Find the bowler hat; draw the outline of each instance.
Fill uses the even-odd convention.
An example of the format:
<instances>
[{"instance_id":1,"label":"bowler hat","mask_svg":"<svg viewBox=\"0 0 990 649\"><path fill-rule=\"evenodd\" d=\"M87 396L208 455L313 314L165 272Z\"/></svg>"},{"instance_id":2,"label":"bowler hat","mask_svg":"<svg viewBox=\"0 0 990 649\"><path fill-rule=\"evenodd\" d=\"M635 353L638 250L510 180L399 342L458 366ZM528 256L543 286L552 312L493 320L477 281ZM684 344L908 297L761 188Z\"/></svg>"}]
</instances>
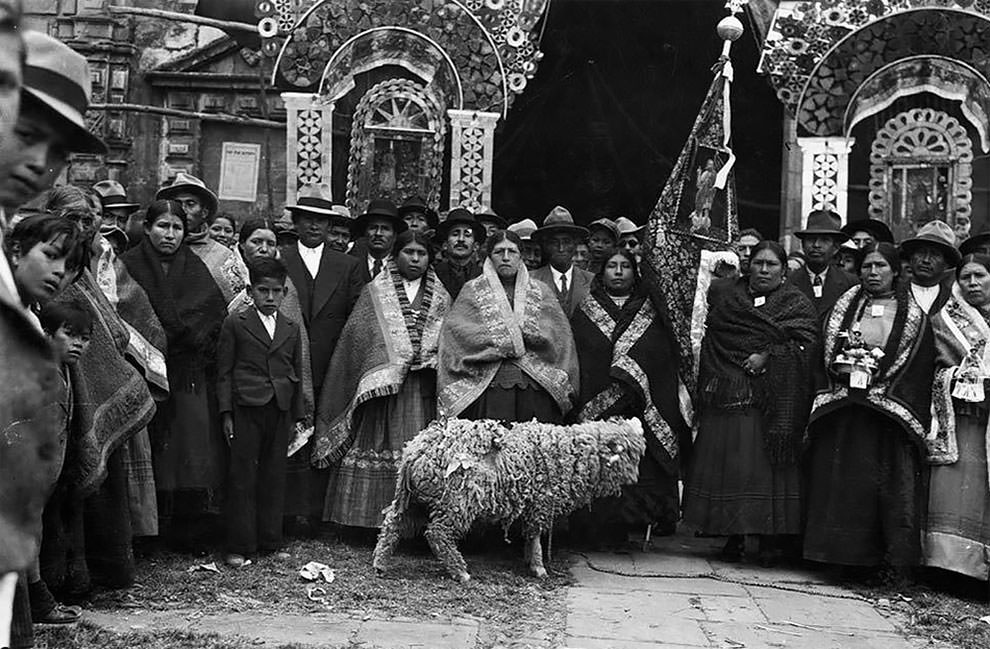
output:
<instances>
[{"instance_id":1,"label":"bowler hat","mask_svg":"<svg viewBox=\"0 0 990 649\"><path fill-rule=\"evenodd\" d=\"M156 200L173 199L177 196L184 193L191 193L201 198L208 213L213 214L217 212L219 202L216 194L206 186L201 179L183 172L179 172L171 184L159 190L156 195Z\"/></svg>"},{"instance_id":2,"label":"bowler hat","mask_svg":"<svg viewBox=\"0 0 990 649\"><path fill-rule=\"evenodd\" d=\"M525 219L522 221L509 225L507 230L516 234L524 241L530 241L537 228L536 223L531 219Z\"/></svg>"},{"instance_id":3,"label":"bowler hat","mask_svg":"<svg viewBox=\"0 0 990 649\"><path fill-rule=\"evenodd\" d=\"M479 222L483 224L487 222L494 223L498 229L505 230L508 226L508 222L503 218L498 215L489 207L482 207L476 215Z\"/></svg>"},{"instance_id":4,"label":"bowler hat","mask_svg":"<svg viewBox=\"0 0 990 649\"><path fill-rule=\"evenodd\" d=\"M565 208L561 206L555 206L545 218L543 224L532 235L534 239L539 240L545 236L557 233L565 233L580 238L586 238L589 233L587 229L581 226L575 224L571 213Z\"/></svg>"},{"instance_id":5,"label":"bowler hat","mask_svg":"<svg viewBox=\"0 0 990 649\"><path fill-rule=\"evenodd\" d=\"M867 218L855 221L851 221L841 228L841 231L851 238L856 231L861 231L869 233L876 241L881 242L895 243L894 237L889 227L881 221L875 219Z\"/></svg>"},{"instance_id":6,"label":"bowler hat","mask_svg":"<svg viewBox=\"0 0 990 649\"><path fill-rule=\"evenodd\" d=\"M386 199L375 199L370 201L365 212L356 218L352 223L351 227L352 235L356 237L364 236L369 223L373 219L383 219L389 221L393 226L396 233L406 230L408 226L399 214L398 208L390 201Z\"/></svg>"},{"instance_id":7,"label":"bowler hat","mask_svg":"<svg viewBox=\"0 0 990 649\"><path fill-rule=\"evenodd\" d=\"M439 225L437 229L437 237L441 240L447 237L451 228L455 225L459 224L471 226L473 231L476 243L480 244L484 242L487 236L487 232L483 224L479 222L475 215L465 208L458 207L449 211L445 219Z\"/></svg>"},{"instance_id":8,"label":"bowler hat","mask_svg":"<svg viewBox=\"0 0 990 649\"><path fill-rule=\"evenodd\" d=\"M962 243L959 247L960 252L962 256L975 253L978 246L983 244L990 243L990 230L983 230L983 231L971 236L964 241Z\"/></svg>"},{"instance_id":9,"label":"bowler hat","mask_svg":"<svg viewBox=\"0 0 990 649\"><path fill-rule=\"evenodd\" d=\"M918 248L924 246L933 246L942 252L949 266L957 266L961 259L960 251L955 247L955 234L951 227L943 221L934 220L927 223L918 230L914 237L904 240L900 245L901 252L907 258Z\"/></svg>"},{"instance_id":10,"label":"bowler hat","mask_svg":"<svg viewBox=\"0 0 990 649\"><path fill-rule=\"evenodd\" d=\"M426 202L422 197L417 195L406 199L398 209L400 217L405 217L406 213L419 212L424 214L429 228L436 229L439 223L439 218L437 212L429 207Z\"/></svg>"},{"instance_id":11,"label":"bowler hat","mask_svg":"<svg viewBox=\"0 0 990 649\"><path fill-rule=\"evenodd\" d=\"M850 237L840 229L841 223L841 219L836 213L829 210L813 210L808 216L806 228L793 234L800 239L813 236L830 236L842 242Z\"/></svg>"},{"instance_id":12,"label":"bowler hat","mask_svg":"<svg viewBox=\"0 0 990 649\"><path fill-rule=\"evenodd\" d=\"M138 203L129 202L127 199L125 189L121 183L113 180L104 180L93 185L92 189L100 198L103 209L127 209L131 211L137 210L140 206Z\"/></svg>"},{"instance_id":13,"label":"bowler hat","mask_svg":"<svg viewBox=\"0 0 990 649\"><path fill-rule=\"evenodd\" d=\"M55 38L33 30L24 30L23 35L26 53L23 69L23 91L52 111L61 120L68 152L106 154L107 150L106 144L90 132L85 120L85 114L89 107L92 96L91 76L86 58Z\"/></svg>"}]
</instances>

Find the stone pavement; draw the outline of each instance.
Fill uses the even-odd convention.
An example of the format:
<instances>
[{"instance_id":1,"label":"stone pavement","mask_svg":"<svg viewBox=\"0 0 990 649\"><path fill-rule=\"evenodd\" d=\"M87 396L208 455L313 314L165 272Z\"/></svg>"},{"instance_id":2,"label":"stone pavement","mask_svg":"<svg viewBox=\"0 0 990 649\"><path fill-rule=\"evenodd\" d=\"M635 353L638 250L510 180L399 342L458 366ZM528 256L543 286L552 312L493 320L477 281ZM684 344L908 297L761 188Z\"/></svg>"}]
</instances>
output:
<instances>
[{"instance_id":1,"label":"stone pavement","mask_svg":"<svg viewBox=\"0 0 990 649\"><path fill-rule=\"evenodd\" d=\"M573 572L577 583L569 590L566 641L567 649L644 649L679 648L756 649L790 647L805 649L913 649L927 645L925 639L909 639L898 631L897 620L882 616L872 605L852 592L828 583L821 575L806 570L766 569L751 565L723 563L714 558L724 539L697 539L681 534L656 540L651 552L630 554L596 553L578 557ZM713 573L725 581L697 577Z\"/></svg>"}]
</instances>

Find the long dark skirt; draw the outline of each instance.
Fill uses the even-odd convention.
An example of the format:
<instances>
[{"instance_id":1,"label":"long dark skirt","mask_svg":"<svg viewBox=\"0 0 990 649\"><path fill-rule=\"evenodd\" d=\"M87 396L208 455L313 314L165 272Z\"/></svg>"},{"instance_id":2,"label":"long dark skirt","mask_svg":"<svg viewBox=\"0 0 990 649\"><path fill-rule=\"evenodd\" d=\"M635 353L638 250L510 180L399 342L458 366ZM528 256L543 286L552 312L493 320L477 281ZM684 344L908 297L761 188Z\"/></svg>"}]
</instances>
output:
<instances>
[{"instance_id":1,"label":"long dark skirt","mask_svg":"<svg viewBox=\"0 0 990 649\"><path fill-rule=\"evenodd\" d=\"M919 562L925 491L924 469L918 446L895 421L874 409L859 405L849 405L814 423L809 431L811 443L808 453L807 514L803 557L818 562L856 566L878 566L885 562L893 566L912 566Z\"/></svg>"},{"instance_id":2,"label":"long dark skirt","mask_svg":"<svg viewBox=\"0 0 990 649\"><path fill-rule=\"evenodd\" d=\"M87 561L92 581L110 588L122 588L132 584L135 576L135 565L132 547L132 533L127 482L127 473L122 450L118 449L109 456L107 464L107 477L97 492L86 499L84 526Z\"/></svg>"},{"instance_id":3,"label":"long dark skirt","mask_svg":"<svg viewBox=\"0 0 990 649\"><path fill-rule=\"evenodd\" d=\"M338 524L357 527L378 528L382 522L382 510L393 501L398 467L404 445L426 426L436 415L435 371L425 370L409 374L398 394L372 399L360 406L354 417L355 441L340 463L331 469L332 475L326 498L324 518Z\"/></svg>"},{"instance_id":4,"label":"long dark skirt","mask_svg":"<svg viewBox=\"0 0 990 649\"><path fill-rule=\"evenodd\" d=\"M762 413L754 408L736 411L707 408L701 415L684 494L684 522L707 534L716 535L790 535L801 533L801 505L800 470L798 465L772 465L764 443Z\"/></svg>"},{"instance_id":5,"label":"long dark skirt","mask_svg":"<svg viewBox=\"0 0 990 649\"><path fill-rule=\"evenodd\" d=\"M464 410L460 417L471 420L490 419L507 422L526 422L534 419L546 423L562 423L563 416L556 402L546 390L536 382L512 366L504 364L495 377L490 385L481 396Z\"/></svg>"},{"instance_id":6,"label":"long dark skirt","mask_svg":"<svg viewBox=\"0 0 990 649\"><path fill-rule=\"evenodd\" d=\"M924 556L926 565L948 570L986 581L990 564L990 497L988 493L988 476L986 438L987 430L987 414L984 410L980 416L962 416L957 414L956 423L959 457L955 464L931 467L926 532L924 538Z\"/></svg>"}]
</instances>

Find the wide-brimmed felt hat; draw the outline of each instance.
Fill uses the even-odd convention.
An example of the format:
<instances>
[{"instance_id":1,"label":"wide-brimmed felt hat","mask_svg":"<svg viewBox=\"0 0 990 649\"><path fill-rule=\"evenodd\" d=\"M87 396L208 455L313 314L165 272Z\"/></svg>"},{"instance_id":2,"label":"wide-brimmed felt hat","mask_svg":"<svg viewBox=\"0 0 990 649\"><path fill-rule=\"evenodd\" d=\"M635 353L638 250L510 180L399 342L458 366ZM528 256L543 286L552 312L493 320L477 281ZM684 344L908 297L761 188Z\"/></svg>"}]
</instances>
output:
<instances>
[{"instance_id":1,"label":"wide-brimmed felt hat","mask_svg":"<svg viewBox=\"0 0 990 649\"><path fill-rule=\"evenodd\" d=\"M351 220L350 213L345 206L334 204L331 198L329 185L321 184L303 186L298 192L295 204L288 205L284 208L289 212L293 220L299 215L305 214L317 218L325 218L331 221L342 221L350 225Z\"/></svg>"},{"instance_id":2,"label":"wide-brimmed felt hat","mask_svg":"<svg viewBox=\"0 0 990 649\"><path fill-rule=\"evenodd\" d=\"M802 230L794 232L794 236L801 238L813 236L830 236L842 242L850 237L841 230L841 219L837 214L831 211L823 210L813 210L809 215L807 220L806 227Z\"/></svg>"},{"instance_id":3,"label":"wide-brimmed felt hat","mask_svg":"<svg viewBox=\"0 0 990 649\"><path fill-rule=\"evenodd\" d=\"M218 196L205 185L204 181L184 172L179 172L171 184L160 189L155 196L156 200L173 199L180 194L189 193L200 197L204 201L204 206L210 214L216 214L219 204Z\"/></svg>"},{"instance_id":4,"label":"wide-brimmed felt hat","mask_svg":"<svg viewBox=\"0 0 990 649\"><path fill-rule=\"evenodd\" d=\"M914 237L905 240L899 245L903 256L908 257L918 248L922 246L932 246L940 250L948 263L952 266L958 265L962 255L955 245L955 233L949 225L939 220L934 220L927 223L918 230Z\"/></svg>"},{"instance_id":5,"label":"wide-brimmed felt hat","mask_svg":"<svg viewBox=\"0 0 990 649\"><path fill-rule=\"evenodd\" d=\"M134 211L140 207L139 203L128 202L125 189L121 183L113 180L104 180L93 185L92 189L100 198L103 209L114 209L119 208Z\"/></svg>"},{"instance_id":6,"label":"wide-brimmed felt hat","mask_svg":"<svg viewBox=\"0 0 990 649\"><path fill-rule=\"evenodd\" d=\"M619 238L619 228L615 221L607 218L601 218L590 223L588 227L589 233L596 228L604 230L617 242Z\"/></svg>"},{"instance_id":7,"label":"wide-brimmed felt hat","mask_svg":"<svg viewBox=\"0 0 990 649\"><path fill-rule=\"evenodd\" d=\"M566 233L579 238L586 238L589 233L588 229L575 224L571 213L565 208L561 206L555 206L545 218L542 225L532 234L533 239L538 240L545 236L557 233Z\"/></svg>"},{"instance_id":8,"label":"wide-brimmed felt hat","mask_svg":"<svg viewBox=\"0 0 990 649\"><path fill-rule=\"evenodd\" d=\"M436 232L439 240L445 239L448 235L451 228L455 225L461 224L471 226L473 230L476 243L480 244L484 242L487 236L487 231L474 214L465 208L458 207L449 211L446 217L439 225Z\"/></svg>"},{"instance_id":9,"label":"wide-brimmed felt hat","mask_svg":"<svg viewBox=\"0 0 990 649\"><path fill-rule=\"evenodd\" d=\"M498 229L505 230L508 226L508 222L503 218L498 215L489 207L483 207L477 212L476 216L479 222L483 224L487 222L494 223Z\"/></svg>"},{"instance_id":10,"label":"wide-brimmed felt hat","mask_svg":"<svg viewBox=\"0 0 990 649\"><path fill-rule=\"evenodd\" d=\"M365 212L356 218L352 223L351 227L352 235L356 237L364 236L367 226L372 219L385 219L392 223L395 230L396 234L406 230L409 227L401 217L397 208L394 203L386 199L375 199L370 201Z\"/></svg>"},{"instance_id":11,"label":"wide-brimmed felt hat","mask_svg":"<svg viewBox=\"0 0 990 649\"><path fill-rule=\"evenodd\" d=\"M856 231L863 231L869 233L877 242L882 242L895 243L893 234L889 227L881 221L870 218L851 221L841 228L841 231L851 238Z\"/></svg>"},{"instance_id":12,"label":"wide-brimmed felt hat","mask_svg":"<svg viewBox=\"0 0 990 649\"><path fill-rule=\"evenodd\" d=\"M969 237L960 244L959 249L962 256L975 253L976 252L976 248L982 244L990 242L990 230L984 230Z\"/></svg>"},{"instance_id":13,"label":"wide-brimmed felt hat","mask_svg":"<svg viewBox=\"0 0 990 649\"><path fill-rule=\"evenodd\" d=\"M423 213L427 221L429 228L436 229L439 223L439 217L436 211L429 207L424 198L418 195L406 199L398 209L400 217L404 217L407 213L418 212Z\"/></svg>"},{"instance_id":14,"label":"wide-brimmed felt hat","mask_svg":"<svg viewBox=\"0 0 990 649\"><path fill-rule=\"evenodd\" d=\"M507 230L516 234L524 241L530 241L537 228L537 224L531 219L525 219L521 221L508 226Z\"/></svg>"},{"instance_id":15,"label":"wide-brimmed felt hat","mask_svg":"<svg viewBox=\"0 0 990 649\"><path fill-rule=\"evenodd\" d=\"M92 90L90 71L86 58L55 38L34 30L24 30L23 37L26 53L23 69L23 91L52 111L60 120L68 152L106 154L108 150L104 142L90 132L85 120L85 114L91 102Z\"/></svg>"},{"instance_id":16,"label":"wide-brimmed felt hat","mask_svg":"<svg viewBox=\"0 0 990 649\"><path fill-rule=\"evenodd\" d=\"M631 234L639 234L644 230L646 226L637 226L632 220L625 217L619 217L615 222L619 237Z\"/></svg>"}]
</instances>

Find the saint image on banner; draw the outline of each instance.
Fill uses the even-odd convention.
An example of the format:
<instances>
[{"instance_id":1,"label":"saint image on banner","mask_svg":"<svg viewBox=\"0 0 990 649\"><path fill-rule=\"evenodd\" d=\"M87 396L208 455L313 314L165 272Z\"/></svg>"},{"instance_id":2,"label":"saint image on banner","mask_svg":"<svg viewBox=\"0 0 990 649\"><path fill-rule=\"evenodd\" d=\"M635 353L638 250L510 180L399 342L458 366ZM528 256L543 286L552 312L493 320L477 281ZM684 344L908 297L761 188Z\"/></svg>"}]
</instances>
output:
<instances>
[{"instance_id":1,"label":"saint image on banner","mask_svg":"<svg viewBox=\"0 0 990 649\"><path fill-rule=\"evenodd\" d=\"M716 149L700 145L695 142L692 147L688 174L685 175L682 193L675 222L675 229L697 236L722 240L728 240L729 217L725 190L716 188L716 179L719 171L727 161L729 155Z\"/></svg>"}]
</instances>

